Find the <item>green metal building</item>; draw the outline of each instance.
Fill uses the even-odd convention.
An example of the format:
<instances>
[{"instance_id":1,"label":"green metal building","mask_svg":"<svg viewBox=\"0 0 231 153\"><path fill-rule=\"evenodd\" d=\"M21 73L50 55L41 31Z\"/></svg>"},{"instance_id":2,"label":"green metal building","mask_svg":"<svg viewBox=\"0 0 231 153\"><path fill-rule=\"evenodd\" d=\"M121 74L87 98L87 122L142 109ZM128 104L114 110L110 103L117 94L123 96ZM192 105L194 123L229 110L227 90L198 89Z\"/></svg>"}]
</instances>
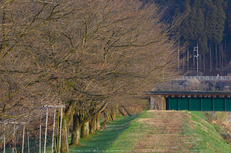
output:
<instances>
[{"instance_id":1,"label":"green metal building","mask_svg":"<svg viewBox=\"0 0 231 153\"><path fill-rule=\"evenodd\" d=\"M153 91L148 93L150 97L150 108L151 110L155 109L160 110L180 110L199 111L231 111L231 93L227 92L196 92L176 91Z\"/></svg>"}]
</instances>

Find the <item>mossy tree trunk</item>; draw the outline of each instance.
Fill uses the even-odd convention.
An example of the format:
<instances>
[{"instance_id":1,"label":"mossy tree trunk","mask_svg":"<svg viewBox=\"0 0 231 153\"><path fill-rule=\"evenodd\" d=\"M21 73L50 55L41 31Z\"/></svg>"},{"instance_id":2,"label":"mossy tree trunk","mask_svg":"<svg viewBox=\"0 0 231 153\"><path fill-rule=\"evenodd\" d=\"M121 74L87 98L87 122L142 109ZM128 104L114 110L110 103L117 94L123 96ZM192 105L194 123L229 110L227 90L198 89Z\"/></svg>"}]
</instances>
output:
<instances>
[{"instance_id":1,"label":"mossy tree trunk","mask_svg":"<svg viewBox=\"0 0 231 153\"><path fill-rule=\"evenodd\" d=\"M112 121L114 121L116 116L116 112L115 108L111 108L110 117Z\"/></svg>"},{"instance_id":2,"label":"mossy tree trunk","mask_svg":"<svg viewBox=\"0 0 231 153\"><path fill-rule=\"evenodd\" d=\"M90 122L90 134L95 134L96 128L97 127L96 124L96 117L93 117Z\"/></svg>"},{"instance_id":3,"label":"mossy tree trunk","mask_svg":"<svg viewBox=\"0 0 231 153\"><path fill-rule=\"evenodd\" d=\"M89 122L86 122L86 124L85 122L81 128L81 138L85 138L85 139L89 138Z\"/></svg>"},{"instance_id":4,"label":"mossy tree trunk","mask_svg":"<svg viewBox=\"0 0 231 153\"><path fill-rule=\"evenodd\" d=\"M128 110L123 106L120 107L123 107L126 112L129 116L132 116Z\"/></svg>"},{"instance_id":5,"label":"mossy tree trunk","mask_svg":"<svg viewBox=\"0 0 231 153\"><path fill-rule=\"evenodd\" d=\"M76 113L73 117L73 131L71 141L71 145L79 145L80 144L80 140L79 142L80 138L80 135L81 129L79 115L77 114Z\"/></svg>"},{"instance_id":6,"label":"mossy tree trunk","mask_svg":"<svg viewBox=\"0 0 231 153\"><path fill-rule=\"evenodd\" d=\"M82 117L84 116L82 111L80 111L74 114L73 119L73 131L71 141L71 145L75 146L76 145L80 145L81 131L81 127L86 123L92 120L92 118L96 118L96 116L100 114L107 106L107 100L94 114L92 114L86 118Z\"/></svg>"},{"instance_id":7,"label":"mossy tree trunk","mask_svg":"<svg viewBox=\"0 0 231 153\"><path fill-rule=\"evenodd\" d=\"M69 106L64 113L62 117L62 126L61 141L61 151L62 153L67 152L68 144L68 142L66 141L69 136L69 125L71 124L73 117L74 112L76 105L76 101L70 101L69 104ZM66 129L65 127L66 125Z\"/></svg>"},{"instance_id":8,"label":"mossy tree trunk","mask_svg":"<svg viewBox=\"0 0 231 153\"><path fill-rule=\"evenodd\" d=\"M96 130L99 131L100 129L100 120L99 115L97 115L96 120Z\"/></svg>"},{"instance_id":9,"label":"mossy tree trunk","mask_svg":"<svg viewBox=\"0 0 231 153\"><path fill-rule=\"evenodd\" d=\"M68 149L67 150L68 145L67 147L68 143L66 140L66 137L68 137L68 132L66 136L66 130L65 126L67 126L63 123L65 123L64 120L66 119L63 119L62 124L61 139L61 151L62 153L66 153Z\"/></svg>"},{"instance_id":10,"label":"mossy tree trunk","mask_svg":"<svg viewBox=\"0 0 231 153\"><path fill-rule=\"evenodd\" d=\"M107 109L106 111L105 109L104 114L104 121L101 126L101 128L103 128L107 125L105 124L111 121L110 119L110 115Z\"/></svg>"},{"instance_id":11,"label":"mossy tree trunk","mask_svg":"<svg viewBox=\"0 0 231 153\"><path fill-rule=\"evenodd\" d=\"M116 116L119 116L119 109L118 111L119 107L119 106L117 102L115 110L116 112Z\"/></svg>"}]
</instances>

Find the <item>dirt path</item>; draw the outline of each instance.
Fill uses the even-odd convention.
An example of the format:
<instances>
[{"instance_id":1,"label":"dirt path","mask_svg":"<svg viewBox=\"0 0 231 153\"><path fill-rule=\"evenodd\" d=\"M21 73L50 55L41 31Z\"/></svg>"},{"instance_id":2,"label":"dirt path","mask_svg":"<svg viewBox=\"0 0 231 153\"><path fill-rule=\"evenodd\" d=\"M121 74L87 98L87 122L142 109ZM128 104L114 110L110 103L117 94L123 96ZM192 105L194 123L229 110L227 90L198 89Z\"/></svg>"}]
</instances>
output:
<instances>
[{"instance_id":1,"label":"dirt path","mask_svg":"<svg viewBox=\"0 0 231 153\"><path fill-rule=\"evenodd\" d=\"M190 148L192 148L192 144L190 142L191 137L183 134L183 128L182 124L190 117L186 114L182 112L176 111L148 111L146 116L148 117L146 118L139 119L139 122L147 125L147 129L144 130L146 130L148 134L143 136L141 140L137 143L136 144L132 152L185 152L190 152Z\"/></svg>"}]
</instances>

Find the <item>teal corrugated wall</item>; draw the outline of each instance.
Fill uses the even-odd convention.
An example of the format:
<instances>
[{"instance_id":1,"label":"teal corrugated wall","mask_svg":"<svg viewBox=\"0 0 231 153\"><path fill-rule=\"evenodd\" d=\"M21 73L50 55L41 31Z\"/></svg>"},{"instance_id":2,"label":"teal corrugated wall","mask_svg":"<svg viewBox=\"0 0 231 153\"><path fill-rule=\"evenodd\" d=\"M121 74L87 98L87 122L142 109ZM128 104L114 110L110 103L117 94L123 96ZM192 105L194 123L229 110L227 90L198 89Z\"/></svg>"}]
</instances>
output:
<instances>
[{"instance_id":1,"label":"teal corrugated wall","mask_svg":"<svg viewBox=\"0 0 231 153\"><path fill-rule=\"evenodd\" d=\"M166 98L166 109L169 110L181 110L198 111L231 111L231 99L229 98Z\"/></svg>"}]
</instances>

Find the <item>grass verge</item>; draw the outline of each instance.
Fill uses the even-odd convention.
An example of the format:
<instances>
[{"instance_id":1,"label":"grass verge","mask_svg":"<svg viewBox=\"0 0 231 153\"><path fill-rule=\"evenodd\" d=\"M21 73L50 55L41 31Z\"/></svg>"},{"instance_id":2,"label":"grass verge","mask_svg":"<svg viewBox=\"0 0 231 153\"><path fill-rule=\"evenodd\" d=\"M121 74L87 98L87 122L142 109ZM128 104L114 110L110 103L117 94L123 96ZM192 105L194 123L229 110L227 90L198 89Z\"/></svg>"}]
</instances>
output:
<instances>
[{"instance_id":1,"label":"grass verge","mask_svg":"<svg viewBox=\"0 0 231 153\"><path fill-rule=\"evenodd\" d=\"M96 132L96 134L92 135L90 135L90 139L82 139L80 140L81 146L77 146L73 147L70 148L70 152L110 152L117 151L121 148L127 147L131 145L130 142L126 141L127 140L123 141L122 139L131 128L134 127L133 120L139 116L139 114L136 115L128 117L117 117L115 121L113 121L110 123L101 131ZM116 142L120 142L119 147L120 145L120 148L116 148L115 145L118 146Z\"/></svg>"},{"instance_id":2,"label":"grass verge","mask_svg":"<svg viewBox=\"0 0 231 153\"><path fill-rule=\"evenodd\" d=\"M230 147L211 124L209 122L202 112L195 112L183 111L179 112L173 111L174 112L169 111L161 112L162 111L150 112L147 111L140 114L129 117L117 117L116 120L107 125L107 127L101 131L97 131L95 135L90 135L90 139L80 139L81 146L76 146L69 149L71 153L78 152L131 152L136 151L155 152L155 150L165 151L170 152L192 152L213 153L218 152L225 153L229 153L231 149ZM176 120L177 115L183 122ZM179 129L174 129L174 127L183 127ZM168 127L171 125L173 127ZM179 124L183 124L179 126Z\"/></svg>"},{"instance_id":3,"label":"grass verge","mask_svg":"<svg viewBox=\"0 0 231 153\"><path fill-rule=\"evenodd\" d=\"M193 135L193 140L194 146L193 151L195 152L212 153L219 152L223 153L227 153L231 152L231 148L230 147L224 140L216 130L209 122L202 112L192 112L186 111L187 114L191 116L191 117L184 125L185 132L189 135ZM188 124L186 123L190 122L192 123Z\"/></svg>"}]
</instances>

